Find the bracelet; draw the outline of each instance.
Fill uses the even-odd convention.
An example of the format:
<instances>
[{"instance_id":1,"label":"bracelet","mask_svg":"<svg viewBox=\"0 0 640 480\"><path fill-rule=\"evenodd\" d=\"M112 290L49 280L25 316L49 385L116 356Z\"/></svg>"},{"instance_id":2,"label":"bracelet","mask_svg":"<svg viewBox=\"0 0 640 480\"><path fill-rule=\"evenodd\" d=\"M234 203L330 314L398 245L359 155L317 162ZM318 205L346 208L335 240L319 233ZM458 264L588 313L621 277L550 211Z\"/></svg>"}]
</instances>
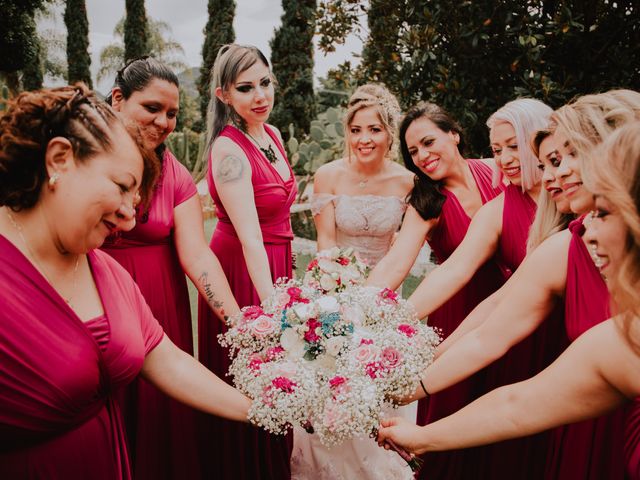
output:
<instances>
[{"instance_id":1,"label":"bracelet","mask_svg":"<svg viewBox=\"0 0 640 480\"><path fill-rule=\"evenodd\" d=\"M420 379L419 382L426 397L429 397L430 394L428 392L425 387L422 379Z\"/></svg>"}]
</instances>

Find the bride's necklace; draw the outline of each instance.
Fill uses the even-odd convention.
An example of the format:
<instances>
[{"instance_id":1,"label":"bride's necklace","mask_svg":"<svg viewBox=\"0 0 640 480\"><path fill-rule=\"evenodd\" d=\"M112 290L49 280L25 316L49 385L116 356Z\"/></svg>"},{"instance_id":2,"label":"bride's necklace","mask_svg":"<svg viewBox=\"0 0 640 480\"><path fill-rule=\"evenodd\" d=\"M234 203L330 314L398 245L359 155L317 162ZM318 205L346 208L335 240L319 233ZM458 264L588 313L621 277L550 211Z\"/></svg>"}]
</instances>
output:
<instances>
[{"instance_id":1,"label":"bride's necklace","mask_svg":"<svg viewBox=\"0 0 640 480\"><path fill-rule=\"evenodd\" d=\"M270 142L268 144L267 148L261 146L259 142L250 134L246 131L243 132L255 143L265 156L271 164L275 164L278 160Z\"/></svg>"},{"instance_id":2,"label":"bride's necklace","mask_svg":"<svg viewBox=\"0 0 640 480\"><path fill-rule=\"evenodd\" d=\"M22 227L11 214L8 207L5 208L8 217L11 223L16 230L26 248L29 255L37 265L47 281L53 288L53 283L46 273L46 271L37 259L25 238ZM72 291L70 297L65 297L59 292L60 295L67 304L73 307L72 300L76 290L77 282L77 272L79 264L80 255L78 254L76 257L73 273L72 282Z\"/></svg>"}]
</instances>

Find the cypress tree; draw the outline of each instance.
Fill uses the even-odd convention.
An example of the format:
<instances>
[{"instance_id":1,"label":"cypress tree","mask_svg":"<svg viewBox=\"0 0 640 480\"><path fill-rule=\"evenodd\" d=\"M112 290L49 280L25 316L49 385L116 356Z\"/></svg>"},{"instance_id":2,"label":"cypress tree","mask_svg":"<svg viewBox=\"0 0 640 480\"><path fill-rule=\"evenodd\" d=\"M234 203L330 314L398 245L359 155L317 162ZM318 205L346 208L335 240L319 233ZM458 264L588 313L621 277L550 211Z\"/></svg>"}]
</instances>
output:
<instances>
[{"instance_id":1,"label":"cypress tree","mask_svg":"<svg viewBox=\"0 0 640 480\"><path fill-rule=\"evenodd\" d=\"M144 0L126 0L126 16L124 30L125 58L125 62L145 55L148 55L150 51L148 39L148 33L147 20Z\"/></svg>"},{"instance_id":2,"label":"cypress tree","mask_svg":"<svg viewBox=\"0 0 640 480\"><path fill-rule=\"evenodd\" d=\"M36 37L34 45L34 54L28 57L22 70L22 87L26 90L38 90L42 88L44 79L43 68L42 47L38 38ZM31 23L31 26L25 28L32 28L35 35L35 21L33 17L27 17L26 22Z\"/></svg>"},{"instance_id":3,"label":"cypress tree","mask_svg":"<svg viewBox=\"0 0 640 480\"><path fill-rule=\"evenodd\" d=\"M399 52L399 32L403 7L396 2L390 2L386 0L370 0L367 22L369 35L362 52L361 75L365 81L384 82L389 88L397 88L400 80L398 67L401 59Z\"/></svg>"},{"instance_id":4,"label":"cypress tree","mask_svg":"<svg viewBox=\"0 0 640 480\"><path fill-rule=\"evenodd\" d=\"M89 43L88 34L88 21L85 0L67 0L64 16L64 20L67 28L67 46L66 44L67 55L68 71L67 80L70 85L82 80L91 89L93 86L90 71L91 58L88 52Z\"/></svg>"},{"instance_id":5,"label":"cypress tree","mask_svg":"<svg viewBox=\"0 0 640 480\"><path fill-rule=\"evenodd\" d=\"M206 118L206 114L210 98L209 86L210 78L210 71L213 65L219 49L224 45L235 41L235 33L233 27L233 22L235 14L235 0L208 0L208 20L204 30L205 38L202 50L203 63L200 69L200 75L197 84L200 97L200 108L202 123Z\"/></svg>"},{"instance_id":6,"label":"cypress tree","mask_svg":"<svg viewBox=\"0 0 640 480\"><path fill-rule=\"evenodd\" d=\"M270 43L272 68L276 78L279 82L275 107L269 120L280 129L285 137L289 136L288 128L289 124L293 124L297 138L303 133L308 133L311 120L315 115L315 102L313 86L314 49L313 40L315 29L315 16L317 5L317 0L283 0L282 4L284 12L281 18L282 24L276 31Z\"/></svg>"}]
</instances>

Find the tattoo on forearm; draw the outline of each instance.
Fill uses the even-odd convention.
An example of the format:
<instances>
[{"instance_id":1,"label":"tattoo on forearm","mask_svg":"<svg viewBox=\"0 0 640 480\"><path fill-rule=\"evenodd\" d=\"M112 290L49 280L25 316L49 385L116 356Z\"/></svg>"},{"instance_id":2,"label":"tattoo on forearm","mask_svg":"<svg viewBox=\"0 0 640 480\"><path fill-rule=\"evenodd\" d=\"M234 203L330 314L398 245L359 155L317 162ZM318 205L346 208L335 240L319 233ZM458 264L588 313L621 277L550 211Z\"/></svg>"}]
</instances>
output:
<instances>
[{"instance_id":1,"label":"tattoo on forearm","mask_svg":"<svg viewBox=\"0 0 640 480\"><path fill-rule=\"evenodd\" d=\"M244 170L244 164L242 159L233 155L228 155L222 159L217 166L215 173L215 179L222 183L228 183L240 179Z\"/></svg>"},{"instance_id":2,"label":"tattoo on forearm","mask_svg":"<svg viewBox=\"0 0 640 480\"><path fill-rule=\"evenodd\" d=\"M203 289L208 303L213 309L218 311L219 315L225 320L229 319L223 308L223 303L215 298L215 294L213 290L212 286L208 278L208 272L203 272L198 279L198 283L199 282Z\"/></svg>"}]
</instances>

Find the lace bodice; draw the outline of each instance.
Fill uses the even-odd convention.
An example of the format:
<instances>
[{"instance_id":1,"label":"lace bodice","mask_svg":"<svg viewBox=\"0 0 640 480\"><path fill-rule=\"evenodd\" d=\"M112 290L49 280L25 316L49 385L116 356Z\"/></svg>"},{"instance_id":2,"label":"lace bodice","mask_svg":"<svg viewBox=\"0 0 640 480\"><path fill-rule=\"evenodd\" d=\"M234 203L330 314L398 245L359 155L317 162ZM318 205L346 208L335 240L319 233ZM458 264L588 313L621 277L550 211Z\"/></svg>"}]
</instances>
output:
<instances>
[{"instance_id":1,"label":"lace bodice","mask_svg":"<svg viewBox=\"0 0 640 480\"><path fill-rule=\"evenodd\" d=\"M388 251L394 234L401 224L403 215L406 209L406 204L401 198L393 196L363 195L356 196L324 194L314 194L311 201L311 207L313 215L320 213L332 201L335 209L336 239L338 247L354 247L359 254L373 268Z\"/></svg>"}]
</instances>

